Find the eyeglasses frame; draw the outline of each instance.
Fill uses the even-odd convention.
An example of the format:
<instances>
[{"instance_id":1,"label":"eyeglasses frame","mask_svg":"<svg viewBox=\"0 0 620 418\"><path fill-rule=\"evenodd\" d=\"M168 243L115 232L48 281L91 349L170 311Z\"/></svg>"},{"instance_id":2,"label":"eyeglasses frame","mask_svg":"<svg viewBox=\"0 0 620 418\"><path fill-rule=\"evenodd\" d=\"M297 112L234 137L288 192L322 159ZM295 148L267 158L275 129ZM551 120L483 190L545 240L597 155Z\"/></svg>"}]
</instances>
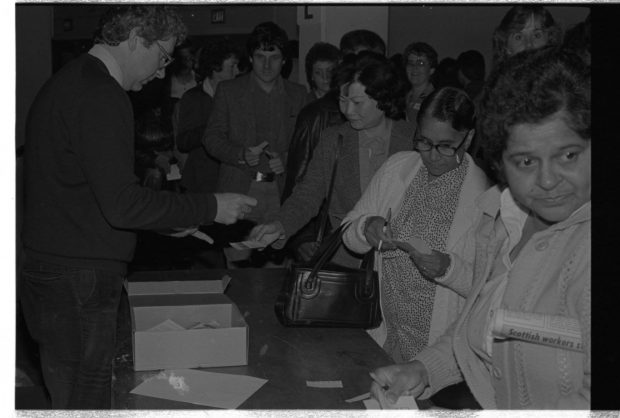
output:
<instances>
[{"instance_id":1,"label":"eyeglasses frame","mask_svg":"<svg viewBox=\"0 0 620 418\"><path fill-rule=\"evenodd\" d=\"M470 132L468 129L468 131L460 142L458 146L454 147L455 146L450 146L443 144L429 144L428 142L416 139L417 135L417 129L414 135L414 149L420 152L430 152L433 148L441 155L447 157L452 157L456 155L458 151L465 142ZM418 149L418 143L423 143L429 146L429 149L423 150ZM441 151L440 150L440 146L450 149L452 153L448 155Z\"/></svg>"},{"instance_id":2,"label":"eyeglasses frame","mask_svg":"<svg viewBox=\"0 0 620 418\"><path fill-rule=\"evenodd\" d=\"M159 68L165 68L171 64L175 59L175 58L171 56L159 42L158 40L154 40L163 55L164 61L163 65Z\"/></svg>"}]
</instances>

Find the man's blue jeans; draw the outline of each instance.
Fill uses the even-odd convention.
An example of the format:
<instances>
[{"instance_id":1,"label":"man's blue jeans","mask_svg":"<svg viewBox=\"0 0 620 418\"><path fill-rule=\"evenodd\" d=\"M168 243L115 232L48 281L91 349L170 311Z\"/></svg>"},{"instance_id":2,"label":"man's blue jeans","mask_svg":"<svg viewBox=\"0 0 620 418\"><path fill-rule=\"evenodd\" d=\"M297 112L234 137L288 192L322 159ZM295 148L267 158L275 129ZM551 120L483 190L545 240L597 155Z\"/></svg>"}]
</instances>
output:
<instances>
[{"instance_id":1,"label":"man's blue jeans","mask_svg":"<svg viewBox=\"0 0 620 418\"><path fill-rule=\"evenodd\" d=\"M54 409L111 409L111 389L112 363L115 351L117 313L124 279L121 275L98 270L75 268L27 259L22 269L20 295L24 316L31 335L39 345L43 378Z\"/></svg>"}]
</instances>

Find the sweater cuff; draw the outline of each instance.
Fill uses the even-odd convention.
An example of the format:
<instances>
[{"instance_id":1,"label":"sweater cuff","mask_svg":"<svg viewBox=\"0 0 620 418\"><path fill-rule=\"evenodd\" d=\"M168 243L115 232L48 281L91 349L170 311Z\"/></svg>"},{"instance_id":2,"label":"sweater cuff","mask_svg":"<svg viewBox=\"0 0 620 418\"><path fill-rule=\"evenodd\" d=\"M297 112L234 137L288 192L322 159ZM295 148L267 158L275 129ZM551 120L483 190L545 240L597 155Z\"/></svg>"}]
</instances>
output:
<instances>
[{"instance_id":1,"label":"sweater cuff","mask_svg":"<svg viewBox=\"0 0 620 418\"><path fill-rule=\"evenodd\" d=\"M445 387L461 382L463 378L453 358L447 359L439 351L429 347L418 354L414 360L420 361L425 367L427 371L429 385L420 396L421 399L426 399Z\"/></svg>"}]
</instances>

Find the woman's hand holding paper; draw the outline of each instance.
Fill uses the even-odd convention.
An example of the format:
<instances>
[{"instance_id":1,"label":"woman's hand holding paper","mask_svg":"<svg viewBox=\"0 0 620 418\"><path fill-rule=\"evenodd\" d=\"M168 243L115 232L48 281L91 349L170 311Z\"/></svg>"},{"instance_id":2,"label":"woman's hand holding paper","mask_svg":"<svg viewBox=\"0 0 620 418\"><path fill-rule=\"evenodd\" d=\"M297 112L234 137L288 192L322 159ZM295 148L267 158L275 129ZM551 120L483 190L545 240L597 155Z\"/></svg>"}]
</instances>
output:
<instances>
[{"instance_id":1,"label":"woman's hand holding paper","mask_svg":"<svg viewBox=\"0 0 620 418\"><path fill-rule=\"evenodd\" d=\"M370 373L373 380L370 391L371 395L379 402L382 408L388 409L397 402L399 397L407 395L412 395L415 399L421 394L428 385L428 374L426 368L420 361L415 360L409 363L397 364L379 368Z\"/></svg>"}]
</instances>

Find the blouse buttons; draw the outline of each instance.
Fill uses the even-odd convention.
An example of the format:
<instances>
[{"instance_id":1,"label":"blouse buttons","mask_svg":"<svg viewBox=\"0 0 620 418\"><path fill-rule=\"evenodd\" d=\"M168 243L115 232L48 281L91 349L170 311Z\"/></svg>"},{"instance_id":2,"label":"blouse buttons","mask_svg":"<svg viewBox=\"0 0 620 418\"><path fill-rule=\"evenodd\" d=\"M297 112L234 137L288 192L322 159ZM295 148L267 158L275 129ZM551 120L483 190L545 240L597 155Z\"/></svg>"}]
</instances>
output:
<instances>
[{"instance_id":1,"label":"blouse buttons","mask_svg":"<svg viewBox=\"0 0 620 418\"><path fill-rule=\"evenodd\" d=\"M537 251L542 251L548 248L549 243L547 243L549 242L545 240L537 243L535 247Z\"/></svg>"},{"instance_id":2,"label":"blouse buttons","mask_svg":"<svg viewBox=\"0 0 620 418\"><path fill-rule=\"evenodd\" d=\"M500 370L496 367L494 366L492 369L492 373L495 378L499 380L502 378L502 374Z\"/></svg>"}]
</instances>

